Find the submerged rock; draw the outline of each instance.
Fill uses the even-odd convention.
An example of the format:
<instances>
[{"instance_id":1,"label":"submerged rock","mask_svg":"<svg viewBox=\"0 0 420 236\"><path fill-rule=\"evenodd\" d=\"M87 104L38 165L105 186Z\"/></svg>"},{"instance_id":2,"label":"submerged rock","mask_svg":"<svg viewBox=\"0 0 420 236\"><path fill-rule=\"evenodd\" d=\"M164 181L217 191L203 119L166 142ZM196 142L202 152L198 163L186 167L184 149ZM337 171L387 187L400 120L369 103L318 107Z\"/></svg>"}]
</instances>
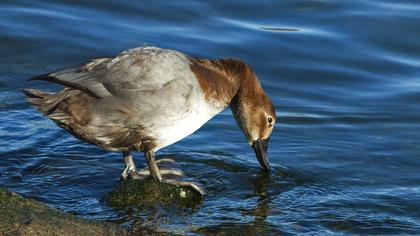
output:
<instances>
[{"instance_id":1,"label":"submerged rock","mask_svg":"<svg viewBox=\"0 0 420 236\"><path fill-rule=\"evenodd\" d=\"M109 206L120 208L130 206L161 205L173 205L192 208L201 202L203 198L202 196L192 189L188 187L178 186L146 180L141 180L131 179L123 182L115 189L106 196L105 200Z\"/></svg>"},{"instance_id":2,"label":"submerged rock","mask_svg":"<svg viewBox=\"0 0 420 236\"><path fill-rule=\"evenodd\" d=\"M125 235L126 233L118 229L116 225L108 223L81 219L69 214L59 212L59 211L51 208L44 204L31 199L27 199L4 188L0 188L0 235Z\"/></svg>"}]
</instances>

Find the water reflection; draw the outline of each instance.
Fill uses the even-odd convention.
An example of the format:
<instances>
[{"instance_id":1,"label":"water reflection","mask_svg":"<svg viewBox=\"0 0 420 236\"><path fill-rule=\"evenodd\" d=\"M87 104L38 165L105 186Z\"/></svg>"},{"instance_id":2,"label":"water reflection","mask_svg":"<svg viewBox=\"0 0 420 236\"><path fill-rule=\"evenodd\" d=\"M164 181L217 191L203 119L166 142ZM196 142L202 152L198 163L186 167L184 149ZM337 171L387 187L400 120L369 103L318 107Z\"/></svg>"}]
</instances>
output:
<instances>
[{"instance_id":1,"label":"water reflection","mask_svg":"<svg viewBox=\"0 0 420 236\"><path fill-rule=\"evenodd\" d=\"M271 174L263 173L259 173L256 177L253 182L254 188L254 195L258 196L254 210L250 211L250 215L254 216L254 220L248 224L252 226L249 228L254 228L256 231L251 233L255 234L263 234L270 230L269 223L266 221L268 216L270 215L270 212L275 210L276 206L272 202L272 196L270 192L269 186L272 181L272 177Z\"/></svg>"},{"instance_id":2,"label":"water reflection","mask_svg":"<svg viewBox=\"0 0 420 236\"><path fill-rule=\"evenodd\" d=\"M282 32L280 31L289 32L295 32L300 30L296 28L289 28L273 27L260 27L260 29L271 31L275 31Z\"/></svg>"}]
</instances>

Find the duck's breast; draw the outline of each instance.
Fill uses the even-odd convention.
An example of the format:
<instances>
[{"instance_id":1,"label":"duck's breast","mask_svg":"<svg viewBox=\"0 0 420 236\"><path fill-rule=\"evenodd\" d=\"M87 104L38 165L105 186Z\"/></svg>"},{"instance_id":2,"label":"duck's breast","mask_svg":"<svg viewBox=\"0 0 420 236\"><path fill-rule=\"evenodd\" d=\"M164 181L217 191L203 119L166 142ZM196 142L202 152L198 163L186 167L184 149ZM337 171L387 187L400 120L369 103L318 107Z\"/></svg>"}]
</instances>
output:
<instances>
[{"instance_id":1,"label":"duck's breast","mask_svg":"<svg viewBox=\"0 0 420 236\"><path fill-rule=\"evenodd\" d=\"M146 97L148 101L141 102L140 104L151 109L154 114L147 115L152 121L147 125L156 138L156 150L176 142L191 134L198 129L214 116L224 109L206 100L203 92L195 76L191 71L186 63L184 70L179 72L179 77L166 85L163 88L153 92L153 94Z\"/></svg>"}]
</instances>

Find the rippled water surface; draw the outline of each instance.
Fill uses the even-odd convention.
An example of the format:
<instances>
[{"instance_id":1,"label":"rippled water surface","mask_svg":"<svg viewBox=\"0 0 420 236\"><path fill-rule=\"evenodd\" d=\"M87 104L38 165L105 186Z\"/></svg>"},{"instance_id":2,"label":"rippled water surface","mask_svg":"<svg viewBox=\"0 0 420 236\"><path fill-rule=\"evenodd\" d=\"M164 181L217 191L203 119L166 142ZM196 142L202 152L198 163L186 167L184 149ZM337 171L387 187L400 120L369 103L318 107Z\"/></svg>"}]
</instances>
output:
<instances>
[{"instance_id":1,"label":"rippled water surface","mask_svg":"<svg viewBox=\"0 0 420 236\"><path fill-rule=\"evenodd\" d=\"M0 185L63 210L85 218L116 222L127 228L145 228L154 231L207 234L222 232L256 234L291 234L300 233L331 234L420 234L420 26L420 5L418 1L361 1L357 0L279 1L156 1L151 2L123 1L6 1L0 2ZM25 101L20 89L28 86L52 90L60 87L45 83L30 83L25 80L35 75L79 64L93 57L116 54L125 49L144 45L151 45L179 50L189 54L211 58L234 57L243 59L253 67L276 106L278 122L270 142L269 155L274 171L271 176L262 175L254 155L227 109L189 137L160 151L157 155L176 159L186 174L204 186L207 192L204 201L193 209L155 206L134 210L111 209L104 202L103 197L120 184L118 179L124 167L120 153L108 153L74 138L41 115ZM138 165L145 165L142 154L135 154Z\"/></svg>"}]
</instances>

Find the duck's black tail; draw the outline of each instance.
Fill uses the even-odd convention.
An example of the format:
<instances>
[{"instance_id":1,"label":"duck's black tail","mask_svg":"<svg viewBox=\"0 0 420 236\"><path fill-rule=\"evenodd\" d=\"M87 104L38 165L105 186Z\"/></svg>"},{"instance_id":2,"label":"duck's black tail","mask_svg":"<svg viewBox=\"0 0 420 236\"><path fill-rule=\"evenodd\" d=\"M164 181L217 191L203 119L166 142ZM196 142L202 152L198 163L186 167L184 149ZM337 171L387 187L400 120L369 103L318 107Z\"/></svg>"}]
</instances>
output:
<instances>
[{"instance_id":1,"label":"duck's black tail","mask_svg":"<svg viewBox=\"0 0 420 236\"><path fill-rule=\"evenodd\" d=\"M92 100L93 98L81 91L70 88L66 88L56 93L49 93L34 89L23 89L23 93L26 95L26 99L32 104L41 112L55 122L61 126L69 126L73 122L77 122L81 123L86 122L89 118L90 110L93 102Z\"/></svg>"},{"instance_id":2,"label":"duck's black tail","mask_svg":"<svg viewBox=\"0 0 420 236\"><path fill-rule=\"evenodd\" d=\"M49 93L34 89L23 89L23 93L26 95L26 99L32 104L40 111L46 115L48 115L52 113L55 109L58 104L59 103L65 98L66 98L65 94L61 93L62 92L56 93Z\"/></svg>"},{"instance_id":3,"label":"duck's black tail","mask_svg":"<svg viewBox=\"0 0 420 236\"><path fill-rule=\"evenodd\" d=\"M33 89L24 89L22 90L28 101L35 106L41 111L45 113L48 111L42 108L45 108L44 103L45 103L44 100L48 95L52 95L49 93L47 93L39 90Z\"/></svg>"}]
</instances>

